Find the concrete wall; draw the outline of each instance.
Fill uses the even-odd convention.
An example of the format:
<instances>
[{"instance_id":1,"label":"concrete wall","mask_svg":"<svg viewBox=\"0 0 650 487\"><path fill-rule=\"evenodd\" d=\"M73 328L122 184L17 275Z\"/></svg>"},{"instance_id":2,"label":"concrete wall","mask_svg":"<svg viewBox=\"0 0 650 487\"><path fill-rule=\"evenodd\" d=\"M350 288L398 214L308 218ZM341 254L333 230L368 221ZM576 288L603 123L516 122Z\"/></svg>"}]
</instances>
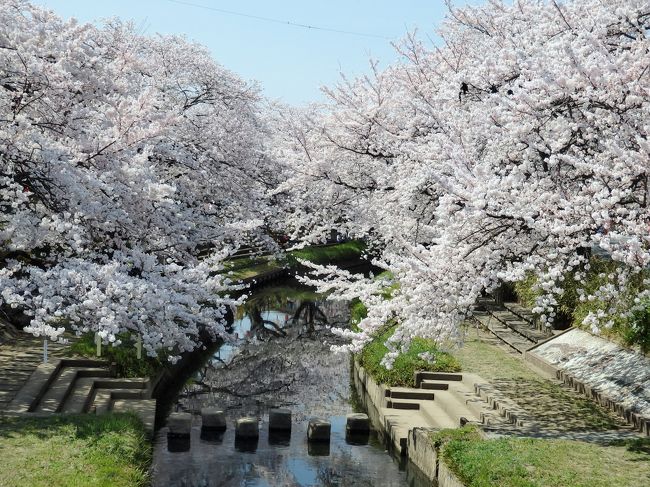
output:
<instances>
[{"instance_id":1,"label":"concrete wall","mask_svg":"<svg viewBox=\"0 0 650 487\"><path fill-rule=\"evenodd\" d=\"M414 464L431 480L432 484L441 487L465 487L463 483L452 473L441 458L428 437L430 430L423 428L413 428L409 432L407 445L403 448L398 439L391 435L390 424L386 421L382 412L385 402L385 396L386 386L377 384L355 360L352 367L353 380L363 406L364 406L374 427L378 431L380 438L398 452L406 455L409 460Z\"/></svg>"},{"instance_id":2,"label":"concrete wall","mask_svg":"<svg viewBox=\"0 0 650 487\"><path fill-rule=\"evenodd\" d=\"M429 439L430 431L424 428L415 428L409 432L407 452L409 460L414 464L431 480L437 479L438 475L438 457L436 449Z\"/></svg>"},{"instance_id":3,"label":"concrete wall","mask_svg":"<svg viewBox=\"0 0 650 487\"><path fill-rule=\"evenodd\" d=\"M465 485L453 474L444 461L440 458L438 469L438 487L465 487Z\"/></svg>"}]
</instances>

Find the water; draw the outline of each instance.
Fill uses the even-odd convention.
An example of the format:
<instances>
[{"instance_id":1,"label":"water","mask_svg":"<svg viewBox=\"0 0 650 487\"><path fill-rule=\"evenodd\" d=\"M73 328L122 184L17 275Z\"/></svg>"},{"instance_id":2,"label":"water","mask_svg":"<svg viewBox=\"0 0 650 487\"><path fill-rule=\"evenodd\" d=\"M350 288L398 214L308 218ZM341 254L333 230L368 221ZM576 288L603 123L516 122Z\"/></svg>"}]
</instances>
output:
<instances>
[{"instance_id":1,"label":"water","mask_svg":"<svg viewBox=\"0 0 650 487\"><path fill-rule=\"evenodd\" d=\"M233 329L241 338L235 343L223 345L207 363L198 367L194 376L183 388L174 407L178 411L200 412L201 407L215 406L226 410L228 429L222 434L202 434L199 415L195 416L190 440L168 440L166 427L160 428L154 446L154 486L384 486L389 487L430 485L415 467L401 465L397 459L389 455L374 433L365 438L345 439L345 415L355 410L351 403L354 393L350 383L350 360L348 356L333 354L328 347L341 341L330 330L330 325L346 325L349 319L348 304L329 302L293 281L259 289L236 314ZM268 410L273 407L286 407L292 410L293 427L290 436L268 435ZM256 416L260 422L260 438L256 443L235 443L233 423L240 416ZM306 429L310 417L327 418L332 424L332 436L329 445L308 444Z\"/></svg>"}]
</instances>

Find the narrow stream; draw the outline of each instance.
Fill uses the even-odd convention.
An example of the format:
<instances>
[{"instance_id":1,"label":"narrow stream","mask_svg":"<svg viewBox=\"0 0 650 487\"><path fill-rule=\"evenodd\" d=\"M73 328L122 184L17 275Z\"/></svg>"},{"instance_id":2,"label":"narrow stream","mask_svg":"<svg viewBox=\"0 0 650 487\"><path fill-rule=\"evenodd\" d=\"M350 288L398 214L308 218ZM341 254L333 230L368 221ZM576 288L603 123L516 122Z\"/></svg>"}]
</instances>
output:
<instances>
[{"instance_id":1,"label":"narrow stream","mask_svg":"<svg viewBox=\"0 0 650 487\"><path fill-rule=\"evenodd\" d=\"M207 362L198 367L192 379L186 382L172 409L195 413L191 440L168 440L166 427L159 429L154 445L154 486L387 486L419 486L430 485L416 467L401 465L399 459L390 456L373 432L368 438L350 439L345 437L345 415L360 410L350 379L350 356L332 354L329 346L341 340L330 332L330 326L346 326L349 320L348 304L328 301L291 279L255 290L244 306L237 310L233 327L239 338L238 343L221 346ZM203 407L218 407L226 411L229 426L223 434L206 434L201 432L199 411ZM291 434L283 437L268 434L268 410L274 407L291 408L293 423ZM260 419L260 437L257 442L241 444L235 442L233 422L241 416L254 416ZM313 417L327 418L332 424L332 436L329 445L308 444L306 430L308 420Z\"/></svg>"}]
</instances>

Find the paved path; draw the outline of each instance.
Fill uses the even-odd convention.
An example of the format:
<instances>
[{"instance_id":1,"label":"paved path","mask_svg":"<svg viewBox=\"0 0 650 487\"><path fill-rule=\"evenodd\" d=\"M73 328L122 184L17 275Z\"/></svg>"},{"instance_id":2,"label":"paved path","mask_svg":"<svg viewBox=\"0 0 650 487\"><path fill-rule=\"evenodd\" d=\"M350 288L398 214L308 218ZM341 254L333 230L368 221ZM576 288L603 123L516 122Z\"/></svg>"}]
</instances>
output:
<instances>
[{"instance_id":1,"label":"paved path","mask_svg":"<svg viewBox=\"0 0 650 487\"><path fill-rule=\"evenodd\" d=\"M20 390L37 367L43 360L43 342L41 338L36 338L29 334L22 332L12 333L13 339L0 344L0 412L15 397L16 393ZM68 345L48 342L48 354L52 359L63 357Z\"/></svg>"}]
</instances>

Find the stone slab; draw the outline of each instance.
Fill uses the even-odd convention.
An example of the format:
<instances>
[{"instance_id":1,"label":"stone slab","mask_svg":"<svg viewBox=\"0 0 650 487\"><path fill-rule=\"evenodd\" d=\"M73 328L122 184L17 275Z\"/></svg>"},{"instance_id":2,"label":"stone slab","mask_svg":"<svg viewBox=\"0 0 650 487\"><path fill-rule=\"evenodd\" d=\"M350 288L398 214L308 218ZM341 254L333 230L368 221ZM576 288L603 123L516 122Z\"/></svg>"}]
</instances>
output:
<instances>
[{"instance_id":1,"label":"stone slab","mask_svg":"<svg viewBox=\"0 0 650 487\"><path fill-rule=\"evenodd\" d=\"M310 419L308 427L308 441L329 441L331 434L331 422L318 418Z\"/></svg>"},{"instance_id":2,"label":"stone slab","mask_svg":"<svg viewBox=\"0 0 650 487\"><path fill-rule=\"evenodd\" d=\"M226 423L226 419L224 411L217 408L201 408L202 424L202 428L204 429L225 430L227 426Z\"/></svg>"},{"instance_id":3,"label":"stone slab","mask_svg":"<svg viewBox=\"0 0 650 487\"><path fill-rule=\"evenodd\" d=\"M370 421L368 415L363 413L351 413L346 416L346 431L353 433L364 433L370 431Z\"/></svg>"},{"instance_id":4,"label":"stone slab","mask_svg":"<svg viewBox=\"0 0 650 487\"><path fill-rule=\"evenodd\" d=\"M168 434L171 436L190 436L191 430L192 420L192 416L190 413L178 412L174 412L169 415L167 422L168 430Z\"/></svg>"},{"instance_id":5,"label":"stone slab","mask_svg":"<svg viewBox=\"0 0 650 487\"><path fill-rule=\"evenodd\" d=\"M275 409L271 409L269 412L269 430L290 430L292 426L292 417L290 409L280 408Z\"/></svg>"},{"instance_id":6,"label":"stone slab","mask_svg":"<svg viewBox=\"0 0 650 487\"><path fill-rule=\"evenodd\" d=\"M25 384L17 393L13 400L5 408L6 412L19 413L24 413L30 411L37 401L41 398L48 386L59 369L60 361L56 360L46 364L41 364L34 370Z\"/></svg>"},{"instance_id":7,"label":"stone slab","mask_svg":"<svg viewBox=\"0 0 650 487\"><path fill-rule=\"evenodd\" d=\"M256 417L245 417L237 419L236 424L236 429L235 433L237 438L244 439L254 439L259 437L259 423Z\"/></svg>"}]
</instances>

